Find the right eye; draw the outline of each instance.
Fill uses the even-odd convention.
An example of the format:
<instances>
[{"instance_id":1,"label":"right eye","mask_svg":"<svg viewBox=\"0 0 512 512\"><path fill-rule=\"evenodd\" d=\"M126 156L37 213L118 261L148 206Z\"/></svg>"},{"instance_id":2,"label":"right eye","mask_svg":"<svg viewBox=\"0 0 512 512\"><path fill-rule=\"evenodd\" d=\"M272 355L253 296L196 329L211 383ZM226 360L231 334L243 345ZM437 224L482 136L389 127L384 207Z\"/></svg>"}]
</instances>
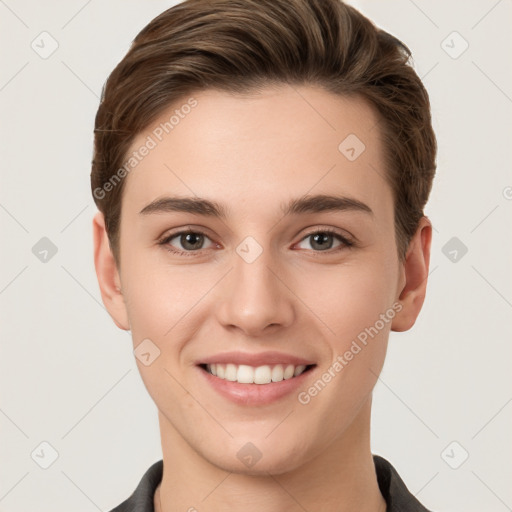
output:
<instances>
[{"instance_id":1,"label":"right eye","mask_svg":"<svg viewBox=\"0 0 512 512\"><path fill-rule=\"evenodd\" d=\"M187 256L193 256L205 248L203 246L205 239L209 239L206 234L198 231L189 230L185 230L177 232L165 236L158 244L165 247L170 253ZM171 243L175 238L181 246L181 248L177 248ZM209 247L214 244L212 242Z\"/></svg>"}]
</instances>

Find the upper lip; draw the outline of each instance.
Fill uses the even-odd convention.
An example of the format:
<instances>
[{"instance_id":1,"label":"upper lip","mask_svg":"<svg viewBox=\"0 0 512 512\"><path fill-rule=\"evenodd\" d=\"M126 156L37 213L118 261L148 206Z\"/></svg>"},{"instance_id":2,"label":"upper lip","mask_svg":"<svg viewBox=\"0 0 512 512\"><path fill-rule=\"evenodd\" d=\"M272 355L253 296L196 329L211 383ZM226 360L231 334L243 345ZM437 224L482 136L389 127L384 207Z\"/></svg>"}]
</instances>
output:
<instances>
[{"instance_id":1,"label":"upper lip","mask_svg":"<svg viewBox=\"0 0 512 512\"><path fill-rule=\"evenodd\" d=\"M255 367L266 365L289 364L296 366L303 365L308 366L316 363L301 357L274 351L267 351L258 353L236 352L226 352L217 354L197 361L197 365L212 364L229 364L254 366Z\"/></svg>"}]
</instances>

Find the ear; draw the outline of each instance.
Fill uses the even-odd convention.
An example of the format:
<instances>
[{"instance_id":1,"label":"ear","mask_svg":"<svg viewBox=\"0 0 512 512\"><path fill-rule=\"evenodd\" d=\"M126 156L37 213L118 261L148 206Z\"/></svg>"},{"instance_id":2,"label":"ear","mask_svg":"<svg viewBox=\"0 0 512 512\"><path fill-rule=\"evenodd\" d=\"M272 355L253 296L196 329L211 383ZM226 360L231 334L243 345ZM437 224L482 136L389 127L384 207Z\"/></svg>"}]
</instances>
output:
<instances>
[{"instance_id":1,"label":"ear","mask_svg":"<svg viewBox=\"0 0 512 512\"><path fill-rule=\"evenodd\" d=\"M405 261L401 266L401 276L399 289L397 290L399 294L398 299L403 307L395 316L391 326L391 330L399 332L409 330L414 324L421 310L425 297L428 277L430 258L430 252L432 233L432 226L430 220L424 215L420 221L416 232L410 241L406 256Z\"/></svg>"},{"instance_id":2,"label":"ear","mask_svg":"<svg viewBox=\"0 0 512 512\"><path fill-rule=\"evenodd\" d=\"M93 218L94 264L103 302L107 310L117 326L121 329L126 330L130 330L130 325L123 295L122 296L120 277L110 245L105 227L104 215L98 211Z\"/></svg>"}]
</instances>

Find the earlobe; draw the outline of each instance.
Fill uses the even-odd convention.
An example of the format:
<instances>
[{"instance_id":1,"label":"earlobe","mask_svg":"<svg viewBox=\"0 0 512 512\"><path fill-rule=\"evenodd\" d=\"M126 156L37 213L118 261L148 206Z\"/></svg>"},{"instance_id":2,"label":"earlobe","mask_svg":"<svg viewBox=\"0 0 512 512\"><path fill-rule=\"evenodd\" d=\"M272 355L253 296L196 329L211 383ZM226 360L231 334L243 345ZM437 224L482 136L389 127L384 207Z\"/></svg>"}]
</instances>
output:
<instances>
[{"instance_id":1,"label":"earlobe","mask_svg":"<svg viewBox=\"0 0 512 512\"><path fill-rule=\"evenodd\" d=\"M105 226L104 217L101 212L97 212L93 219L94 263L99 286L103 302L107 310L117 326L121 329L126 330L130 330L130 326L126 306L122 292L121 287L120 277L114 257L111 250Z\"/></svg>"},{"instance_id":2,"label":"earlobe","mask_svg":"<svg viewBox=\"0 0 512 512\"><path fill-rule=\"evenodd\" d=\"M430 220L425 216L420 219L417 230L410 242L405 261L402 266L403 280L405 280L405 285L398 290L398 295L397 300L401 302L402 308L393 320L391 330L399 332L409 330L414 324L421 310L425 297L428 278L432 232L432 226Z\"/></svg>"}]
</instances>

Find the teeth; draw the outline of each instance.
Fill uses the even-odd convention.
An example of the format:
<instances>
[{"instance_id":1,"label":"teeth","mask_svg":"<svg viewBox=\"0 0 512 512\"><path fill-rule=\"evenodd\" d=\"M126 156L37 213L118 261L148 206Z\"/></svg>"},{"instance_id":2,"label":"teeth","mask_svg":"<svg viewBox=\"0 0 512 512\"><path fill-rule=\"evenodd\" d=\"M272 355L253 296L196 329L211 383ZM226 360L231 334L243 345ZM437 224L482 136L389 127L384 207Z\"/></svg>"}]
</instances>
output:
<instances>
[{"instance_id":1,"label":"teeth","mask_svg":"<svg viewBox=\"0 0 512 512\"><path fill-rule=\"evenodd\" d=\"M295 369L293 365L288 365L284 370L284 379L286 380L292 378L294 375L294 371Z\"/></svg>"},{"instance_id":2,"label":"teeth","mask_svg":"<svg viewBox=\"0 0 512 512\"><path fill-rule=\"evenodd\" d=\"M254 371L252 367L245 365L241 365L238 367L237 376L237 381L240 383L253 383L254 381ZM212 368L219 365L211 365Z\"/></svg>"},{"instance_id":3,"label":"teeth","mask_svg":"<svg viewBox=\"0 0 512 512\"><path fill-rule=\"evenodd\" d=\"M300 366L295 367L293 376L297 376L304 372L306 366L302 365L298 365Z\"/></svg>"},{"instance_id":4,"label":"teeth","mask_svg":"<svg viewBox=\"0 0 512 512\"><path fill-rule=\"evenodd\" d=\"M237 379L237 367L233 364L227 364L226 367L225 375L225 379L231 381L236 381Z\"/></svg>"},{"instance_id":5,"label":"teeth","mask_svg":"<svg viewBox=\"0 0 512 512\"><path fill-rule=\"evenodd\" d=\"M254 383L259 384L267 384L271 382L272 382L272 371L270 367L271 366L266 365L264 366L256 367L254 371Z\"/></svg>"},{"instance_id":6,"label":"teeth","mask_svg":"<svg viewBox=\"0 0 512 512\"><path fill-rule=\"evenodd\" d=\"M284 371L282 365L277 365L273 367L271 376L273 382L279 382L283 380L284 376Z\"/></svg>"},{"instance_id":7,"label":"teeth","mask_svg":"<svg viewBox=\"0 0 512 512\"><path fill-rule=\"evenodd\" d=\"M296 377L303 373L306 369L306 365L277 365L273 366L267 365L256 367L245 365L223 364L212 364L206 366L207 371L211 374L225 380L247 384L267 384L273 382L278 382Z\"/></svg>"},{"instance_id":8,"label":"teeth","mask_svg":"<svg viewBox=\"0 0 512 512\"><path fill-rule=\"evenodd\" d=\"M208 365L207 368L208 368L211 366L217 367L216 368L216 376L222 379L226 378L225 377L225 365L216 364L218 365ZM212 373L213 373L210 369L209 371Z\"/></svg>"}]
</instances>

